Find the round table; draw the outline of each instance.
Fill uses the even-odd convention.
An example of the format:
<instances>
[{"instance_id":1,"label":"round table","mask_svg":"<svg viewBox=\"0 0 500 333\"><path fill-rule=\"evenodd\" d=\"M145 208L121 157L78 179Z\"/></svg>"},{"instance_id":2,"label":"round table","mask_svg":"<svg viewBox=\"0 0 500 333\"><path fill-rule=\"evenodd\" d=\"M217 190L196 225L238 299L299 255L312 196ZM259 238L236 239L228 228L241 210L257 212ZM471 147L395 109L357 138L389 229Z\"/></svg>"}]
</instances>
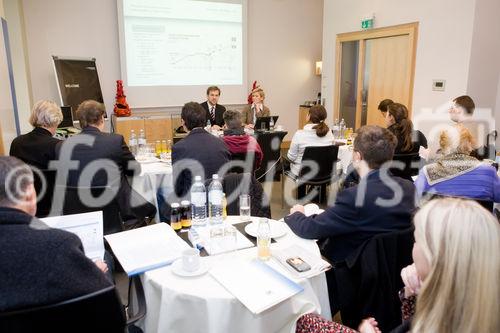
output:
<instances>
[{"instance_id":1,"label":"round table","mask_svg":"<svg viewBox=\"0 0 500 333\"><path fill-rule=\"evenodd\" d=\"M331 319L327 285L324 272L310 279L297 279L278 263L270 260L269 265L301 285L304 291L257 315L253 314L208 273L198 277L190 278L182 278L175 275L171 272L171 267L165 267L147 272L142 276L147 306L147 314L141 325L147 333L174 332L188 333L193 332L236 332L240 333L251 332L295 332L295 322L301 315L311 312L317 312L326 318ZM292 244L296 244L313 253L320 255L315 241L298 238L290 229L285 236L278 238L276 243L271 244L271 249L288 247ZM200 258L210 266L225 260L244 260L256 257L257 249L251 248L215 256ZM239 216L230 216L225 221L234 224L241 222Z\"/></svg>"}]
</instances>

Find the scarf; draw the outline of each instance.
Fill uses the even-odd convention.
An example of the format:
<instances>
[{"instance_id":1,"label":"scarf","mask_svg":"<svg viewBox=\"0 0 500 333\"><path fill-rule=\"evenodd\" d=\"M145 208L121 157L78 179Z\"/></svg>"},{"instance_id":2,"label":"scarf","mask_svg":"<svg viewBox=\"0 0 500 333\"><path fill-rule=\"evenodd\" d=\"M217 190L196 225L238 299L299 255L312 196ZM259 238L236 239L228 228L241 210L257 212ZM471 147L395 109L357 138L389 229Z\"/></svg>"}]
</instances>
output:
<instances>
[{"instance_id":1,"label":"scarf","mask_svg":"<svg viewBox=\"0 0 500 333\"><path fill-rule=\"evenodd\" d=\"M484 163L471 156L457 153L453 153L442 157L432 164L427 165L423 170L430 186L440 182L454 178L470 171Z\"/></svg>"}]
</instances>

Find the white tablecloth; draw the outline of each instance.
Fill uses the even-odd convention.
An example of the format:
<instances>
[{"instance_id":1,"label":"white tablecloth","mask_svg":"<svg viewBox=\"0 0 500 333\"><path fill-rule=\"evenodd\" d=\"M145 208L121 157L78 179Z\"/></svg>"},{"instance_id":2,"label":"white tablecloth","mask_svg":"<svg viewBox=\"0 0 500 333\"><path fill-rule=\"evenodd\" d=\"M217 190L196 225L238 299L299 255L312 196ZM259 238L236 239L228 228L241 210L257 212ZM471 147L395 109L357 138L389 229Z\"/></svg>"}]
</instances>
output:
<instances>
[{"instance_id":1,"label":"white tablecloth","mask_svg":"<svg viewBox=\"0 0 500 333\"><path fill-rule=\"evenodd\" d=\"M141 163L141 174L134 177L131 185L133 189L143 196L146 200L155 205L157 211L155 219L159 223L159 206L157 198L157 191L161 188L165 196L173 191L173 185L172 166L169 164L161 162L157 162L153 163Z\"/></svg>"},{"instance_id":2,"label":"white tablecloth","mask_svg":"<svg viewBox=\"0 0 500 333\"><path fill-rule=\"evenodd\" d=\"M338 157L339 161L337 167L338 170L342 169L343 173L347 175L347 169L349 165L352 161L353 151L352 145L348 146L349 145L341 145L343 146L339 146Z\"/></svg>"},{"instance_id":3,"label":"white tablecloth","mask_svg":"<svg viewBox=\"0 0 500 333\"><path fill-rule=\"evenodd\" d=\"M169 266L152 271L146 272L143 276L143 281L147 306L147 314L142 324L146 333L175 332L187 333L196 332L209 332L218 333L227 332L250 333L263 332L267 333L276 332L295 332L295 321L303 314L314 311L331 320L326 278L324 273L310 279L295 280L304 287L304 291L281 303L257 315L252 314L249 310L227 291L208 273L199 277L191 278L182 278L173 274ZM276 248L286 247L292 244L297 244L310 251L319 255L319 249L314 241L299 238L290 230L286 235L276 240L278 242L271 245L271 249ZM209 265L234 257L243 259L256 257L256 247L217 256L201 258ZM277 263L270 261L271 266L293 279L293 276ZM240 223L239 217L228 217L230 223Z\"/></svg>"}]
</instances>

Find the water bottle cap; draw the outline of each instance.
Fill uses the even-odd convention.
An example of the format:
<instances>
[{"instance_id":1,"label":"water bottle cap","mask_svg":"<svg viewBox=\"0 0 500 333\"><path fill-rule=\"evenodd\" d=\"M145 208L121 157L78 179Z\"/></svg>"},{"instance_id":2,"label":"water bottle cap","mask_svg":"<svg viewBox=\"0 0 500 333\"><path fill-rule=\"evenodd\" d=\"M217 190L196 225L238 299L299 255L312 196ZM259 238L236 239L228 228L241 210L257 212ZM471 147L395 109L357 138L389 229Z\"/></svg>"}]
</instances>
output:
<instances>
[{"instance_id":1,"label":"water bottle cap","mask_svg":"<svg viewBox=\"0 0 500 333\"><path fill-rule=\"evenodd\" d=\"M171 208L179 208L180 207L179 203L172 203L171 206Z\"/></svg>"},{"instance_id":2,"label":"water bottle cap","mask_svg":"<svg viewBox=\"0 0 500 333\"><path fill-rule=\"evenodd\" d=\"M219 174L213 174L212 176L212 180L213 178L214 180L219 178L218 175Z\"/></svg>"},{"instance_id":3,"label":"water bottle cap","mask_svg":"<svg viewBox=\"0 0 500 333\"><path fill-rule=\"evenodd\" d=\"M195 181L201 181L201 176L195 176Z\"/></svg>"}]
</instances>

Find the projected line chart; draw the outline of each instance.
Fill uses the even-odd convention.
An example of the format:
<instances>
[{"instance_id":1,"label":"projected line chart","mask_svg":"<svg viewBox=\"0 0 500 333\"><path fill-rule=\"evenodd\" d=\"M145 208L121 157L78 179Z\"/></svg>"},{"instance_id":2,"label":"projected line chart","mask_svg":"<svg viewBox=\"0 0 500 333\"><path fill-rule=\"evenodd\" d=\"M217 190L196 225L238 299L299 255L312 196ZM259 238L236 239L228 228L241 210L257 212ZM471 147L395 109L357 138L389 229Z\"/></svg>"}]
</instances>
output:
<instances>
[{"instance_id":1,"label":"projected line chart","mask_svg":"<svg viewBox=\"0 0 500 333\"><path fill-rule=\"evenodd\" d=\"M226 44L227 45L219 44L219 45L203 47L199 50L174 51L168 52L169 65L174 69L193 69L210 71L223 69L230 70L234 69L237 65L238 53L236 45Z\"/></svg>"}]
</instances>

